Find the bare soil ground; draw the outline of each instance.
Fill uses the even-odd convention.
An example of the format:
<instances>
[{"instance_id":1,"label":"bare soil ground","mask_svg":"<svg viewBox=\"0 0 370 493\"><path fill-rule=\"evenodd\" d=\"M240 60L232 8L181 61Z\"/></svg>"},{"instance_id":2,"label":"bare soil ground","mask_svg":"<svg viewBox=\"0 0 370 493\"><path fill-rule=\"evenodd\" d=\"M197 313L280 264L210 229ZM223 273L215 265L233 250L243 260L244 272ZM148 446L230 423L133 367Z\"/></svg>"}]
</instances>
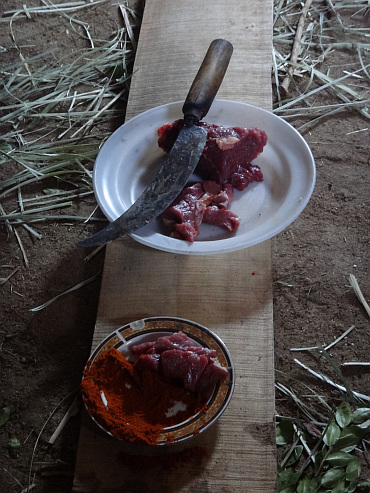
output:
<instances>
[{"instance_id":1,"label":"bare soil ground","mask_svg":"<svg viewBox=\"0 0 370 493\"><path fill-rule=\"evenodd\" d=\"M4 278L16 269L14 275L0 286L1 307L0 318L0 409L8 405L11 409L11 418L0 430L0 491L8 493L20 493L28 484L31 457L34 451L34 460L30 483L35 485L33 492L65 493L71 489L75 456L78 442L79 413L70 420L53 446L47 443L73 399L66 397L78 387L83 367L89 355L99 295L100 277L82 288L62 297L46 308L35 313L31 309L102 271L104 260L103 250L86 263L85 252L75 248L76 242L99 226L50 221L38 224L37 230L42 236L41 240L33 239L23 228L18 228L29 262L27 267L14 235L10 235L5 227L0 226L0 277ZM349 284L349 274L355 275L366 298L370 295L368 259L369 177L369 121L357 112L344 109L312 125L304 135L314 154L317 166L317 183L312 198L304 211L292 225L272 240L273 256L274 316L277 380L288 382L281 371L317 388L330 403L340 403L342 396L328 386L320 385L294 362L295 357L312 368L338 380L330 365L318 352L290 352L291 348L329 344L354 324L355 329L329 351L338 366L345 362L369 362L369 318ZM13 25L23 51L37 52L51 46L73 53L82 41L71 32L66 21L58 15L25 15ZM82 11L79 17L89 23L94 35L106 37L120 21L116 6L107 5ZM344 70L352 71L358 68L358 60L352 49L331 53L325 62L339 77ZM370 394L369 367L343 367L342 371L354 391ZM0 46L6 49L4 56L10 59L19 57L3 22ZM73 204L71 213L88 216L94 207L94 198ZM276 398L278 414L297 412L278 391ZM20 450L15 456L10 453L7 442L14 436L20 441ZM326 93L317 97L317 103L328 104L335 98ZM308 80L304 79L290 89L297 95ZM11 170L0 168L0 180L10 175ZM15 3L6 1L1 10L8 11ZM303 121L297 118L291 123L298 128Z\"/></svg>"}]
</instances>

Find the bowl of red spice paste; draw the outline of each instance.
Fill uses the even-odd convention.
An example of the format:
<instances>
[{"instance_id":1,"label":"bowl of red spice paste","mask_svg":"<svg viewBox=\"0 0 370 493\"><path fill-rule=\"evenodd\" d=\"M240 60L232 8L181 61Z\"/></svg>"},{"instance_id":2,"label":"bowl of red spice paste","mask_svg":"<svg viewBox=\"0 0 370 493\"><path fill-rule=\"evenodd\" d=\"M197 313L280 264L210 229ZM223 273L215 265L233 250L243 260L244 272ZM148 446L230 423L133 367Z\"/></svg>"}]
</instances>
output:
<instances>
[{"instance_id":1,"label":"bowl of red spice paste","mask_svg":"<svg viewBox=\"0 0 370 493\"><path fill-rule=\"evenodd\" d=\"M98 427L112 437L130 442L145 443L151 445L165 445L181 442L197 435L216 422L228 406L233 393L235 381L235 371L231 356L223 341L209 329L193 321L172 317L151 317L132 322L117 329L104 339L94 350L85 367L81 387L84 404L89 414Z\"/></svg>"}]
</instances>

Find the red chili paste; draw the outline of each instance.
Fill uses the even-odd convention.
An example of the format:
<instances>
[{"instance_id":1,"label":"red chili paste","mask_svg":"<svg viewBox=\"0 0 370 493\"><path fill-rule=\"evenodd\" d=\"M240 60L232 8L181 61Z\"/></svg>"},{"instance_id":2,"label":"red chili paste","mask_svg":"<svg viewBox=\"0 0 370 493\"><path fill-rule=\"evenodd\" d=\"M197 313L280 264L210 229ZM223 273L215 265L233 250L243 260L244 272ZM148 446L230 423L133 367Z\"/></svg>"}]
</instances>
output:
<instances>
[{"instance_id":1,"label":"red chili paste","mask_svg":"<svg viewBox=\"0 0 370 493\"><path fill-rule=\"evenodd\" d=\"M141 364L132 364L118 351L113 348L103 354L88 368L84 372L84 378L81 384L82 392L89 411L99 424L112 433L115 437L133 442L140 441L150 444L156 444L159 436L164 428L177 424L205 409L206 403L199 393L192 392L179 385L167 380L161 373L152 370Z\"/></svg>"}]
</instances>

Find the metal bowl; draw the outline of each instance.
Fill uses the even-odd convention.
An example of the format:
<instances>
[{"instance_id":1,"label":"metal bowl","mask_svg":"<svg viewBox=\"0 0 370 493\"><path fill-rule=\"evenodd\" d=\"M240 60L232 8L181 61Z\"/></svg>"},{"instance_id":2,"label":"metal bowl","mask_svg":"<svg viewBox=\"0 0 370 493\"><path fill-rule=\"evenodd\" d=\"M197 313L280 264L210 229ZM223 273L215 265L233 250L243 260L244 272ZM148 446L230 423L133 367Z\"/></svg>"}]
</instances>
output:
<instances>
[{"instance_id":1,"label":"metal bowl","mask_svg":"<svg viewBox=\"0 0 370 493\"><path fill-rule=\"evenodd\" d=\"M172 426L163 429L157 440L157 445L166 445L181 442L197 435L211 426L222 415L229 403L233 393L235 382L235 372L230 353L221 339L209 329L193 321L174 317L152 317L135 321L119 328L106 337L94 350L85 368L85 374L94 362L99 359L101 355L113 347L130 360L134 360L131 348L137 344L150 341L155 341L158 337L170 335L181 330L197 345L216 350L215 362L228 371L228 376L225 381L216 386L211 396L208 400L206 410ZM94 417L93 412L89 409L88 402L84 399L85 406L94 422L107 434L116 438L110 430L104 428Z\"/></svg>"}]
</instances>

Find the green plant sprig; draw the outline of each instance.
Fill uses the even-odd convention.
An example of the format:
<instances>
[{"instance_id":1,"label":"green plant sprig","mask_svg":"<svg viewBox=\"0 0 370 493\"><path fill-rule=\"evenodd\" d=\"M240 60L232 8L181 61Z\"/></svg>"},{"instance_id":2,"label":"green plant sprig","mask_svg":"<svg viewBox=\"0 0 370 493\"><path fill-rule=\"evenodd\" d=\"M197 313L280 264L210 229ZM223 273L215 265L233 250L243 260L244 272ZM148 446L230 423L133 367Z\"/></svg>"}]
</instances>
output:
<instances>
[{"instance_id":1,"label":"green plant sprig","mask_svg":"<svg viewBox=\"0 0 370 493\"><path fill-rule=\"evenodd\" d=\"M361 467L359 456L361 452L361 442L370 434L370 407L355 407L344 400L333 412L325 427L315 424L315 433L309 432L310 427L304 427L287 419L281 419L277 426L277 446L282 449L281 458L278 465L278 492L283 493L351 493L363 491L370 491L370 480L360 481ZM302 438L307 447L301 445ZM311 462L311 468L306 466ZM310 448L308 454L306 447Z\"/></svg>"}]
</instances>

